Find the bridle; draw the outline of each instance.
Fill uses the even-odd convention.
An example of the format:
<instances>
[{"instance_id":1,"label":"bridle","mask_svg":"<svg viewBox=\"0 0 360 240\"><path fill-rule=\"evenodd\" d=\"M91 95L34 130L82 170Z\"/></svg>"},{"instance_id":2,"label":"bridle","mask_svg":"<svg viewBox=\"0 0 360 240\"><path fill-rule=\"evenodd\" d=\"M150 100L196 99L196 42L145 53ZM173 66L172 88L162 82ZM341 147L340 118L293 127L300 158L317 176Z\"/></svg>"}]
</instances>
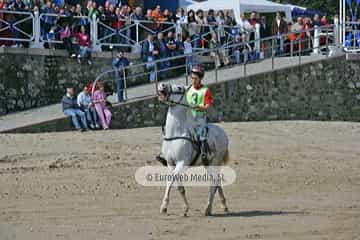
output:
<instances>
[{"instance_id":1,"label":"bridle","mask_svg":"<svg viewBox=\"0 0 360 240\"><path fill-rule=\"evenodd\" d=\"M171 107L178 105L191 109L194 109L194 107L188 104L182 103L184 97L191 86L188 88L184 90L186 91L180 91L176 92L172 91L172 88L168 89L167 87L165 90L166 98L159 101L162 103L167 105ZM169 142L177 140L183 140L187 141L191 143L195 152L195 156L192 160L190 165L192 166L200 156L200 146L197 142L196 139L190 137L182 136L169 137L169 138L165 137L166 114L165 112L164 120L162 125L163 141ZM181 97L178 101L174 101L169 99L170 95L181 95Z\"/></svg>"},{"instance_id":2,"label":"bridle","mask_svg":"<svg viewBox=\"0 0 360 240\"><path fill-rule=\"evenodd\" d=\"M186 94L186 93L189 88L188 88L184 91L175 92L171 90L166 92L166 99L162 100L160 100L160 102L169 106L170 107L178 105L188 108L193 109L193 108L191 105L183 103L182 102L183 99ZM165 141L184 140L190 141L190 142L196 146L194 139L193 139L189 137L182 137L184 136L167 138L165 136L165 131L166 117L165 115L164 120L162 125L163 139ZM170 95L181 95L181 97L179 101L175 101L168 99Z\"/></svg>"},{"instance_id":3,"label":"bridle","mask_svg":"<svg viewBox=\"0 0 360 240\"><path fill-rule=\"evenodd\" d=\"M183 103L182 102L183 99L186 94L186 93L190 87L189 87L182 92L175 92L170 89L170 91L166 91L166 95L167 95L166 99L160 101L160 102L169 106L170 107L178 105L188 108L193 109L195 108L191 106L191 105ZM181 95L181 97L179 101L175 101L171 100L168 99L170 95Z\"/></svg>"}]
</instances>

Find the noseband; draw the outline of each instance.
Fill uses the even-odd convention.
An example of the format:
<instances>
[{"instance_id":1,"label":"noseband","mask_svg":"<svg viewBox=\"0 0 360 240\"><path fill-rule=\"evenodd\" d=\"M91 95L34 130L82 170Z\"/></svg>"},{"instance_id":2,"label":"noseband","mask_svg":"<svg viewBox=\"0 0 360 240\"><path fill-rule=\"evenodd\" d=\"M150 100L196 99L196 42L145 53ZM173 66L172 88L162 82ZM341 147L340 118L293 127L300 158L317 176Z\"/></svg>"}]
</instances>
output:
<instances>
[{"instance_id":1,"label":"noseband","mask_svg":"<svg viewBox=\"0 0 360 240\"><path fill-rule=\"evenodd\" d=\"M186 91L180 92L182 91L175 92L170 89L170 91L166 91L166 99L164 100L159 101L169 106L170 107L178 105L193 109L191 108L194 108L188 104L182 103L182 101L188 89L184 90ZM170 95L181 95L181 97L179 101L177 101L169 100Z\"/></svg>"}]
</instances>

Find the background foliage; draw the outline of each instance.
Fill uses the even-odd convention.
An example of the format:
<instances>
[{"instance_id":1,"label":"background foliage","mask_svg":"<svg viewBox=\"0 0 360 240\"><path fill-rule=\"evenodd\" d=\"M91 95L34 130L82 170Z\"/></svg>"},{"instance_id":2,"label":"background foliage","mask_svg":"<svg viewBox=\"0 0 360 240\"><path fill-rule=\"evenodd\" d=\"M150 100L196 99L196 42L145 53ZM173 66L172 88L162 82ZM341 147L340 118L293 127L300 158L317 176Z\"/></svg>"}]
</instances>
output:
<instances>
[{"instance_id":1,"label":"background foliage","mask_svg":"<svg viewBox=\"0 0 360 240\"><path fill-rule=\"evenodd\" d=\"M330 16L332 16L339 13L339 0L273 0L274 2L283 3L287 3L297 5L308 8L318 10L325 12Z\"/></svg>"}]
</instances>

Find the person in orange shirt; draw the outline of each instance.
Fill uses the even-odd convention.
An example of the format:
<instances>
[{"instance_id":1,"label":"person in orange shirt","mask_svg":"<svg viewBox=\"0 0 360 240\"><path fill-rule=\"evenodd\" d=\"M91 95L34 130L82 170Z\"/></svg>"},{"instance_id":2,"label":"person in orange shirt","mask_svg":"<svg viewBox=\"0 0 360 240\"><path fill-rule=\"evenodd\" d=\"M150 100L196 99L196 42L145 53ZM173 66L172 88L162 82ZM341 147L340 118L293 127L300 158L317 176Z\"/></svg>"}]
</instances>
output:
<instances>
[{"instance_id":1,"label":"person in orange shirt","mask_svg":"<svg viewBox=\"0 0 360 240\"><path fill-rule=\"evenodd\" d=\"M151 14L154 20L156 21L160 19L161 18L162 18L161 8L160 5L157 5L155 9L153 10Z\"/></svg>"},{"instance_id":2,"label":"person in orange shirt","mask_svg":"<svg viewBox=\"0 0 360 240\"><path fill-rule=\"evenodd\" d=\"M163 16L162 14L160 5L157 5L155 9L152 11L151 15L152 19L156 22L154 25L154 27L156 31L160 31L161 29L162 24L161 24L163 21Z\"/></svg>"}]
</instances>

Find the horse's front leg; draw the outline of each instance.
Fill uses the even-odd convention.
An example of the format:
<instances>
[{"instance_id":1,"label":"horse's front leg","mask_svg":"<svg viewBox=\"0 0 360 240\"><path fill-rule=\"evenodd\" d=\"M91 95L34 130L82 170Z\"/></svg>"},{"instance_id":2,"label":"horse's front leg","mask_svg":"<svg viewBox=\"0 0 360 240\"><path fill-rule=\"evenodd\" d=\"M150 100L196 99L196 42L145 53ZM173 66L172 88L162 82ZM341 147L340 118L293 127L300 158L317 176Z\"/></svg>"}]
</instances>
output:
<instances>
[{"instance_id":1,"label":"horse's front leg","mask_svg":"<svg viewBox=\"0 0 360 240\"><path fill-rule=\"evenodd\" d=\"M166 214L167 213L167 209L169 202L170 191L172 186L174 182L174 178L170 178L172 179L169 179L168 178L165 192L160 209L160 213L162 214ZM171 173L173 172L174 167L170 166L167 168L169 168Z\"/></svg>"},{"instance_id":2,"label":"horse's front leg","mask_svg":"<svg viewBox=\"0 0 360 240\"><path fill-rule=\"evenodd\" d=\"M162 204L160 209L160 213L167 213L167 209L169 202L169 197L171 188L175 181L176 177L180 174L185 170L184 165L184 161L182 161L177 163L175 168L171 173L172 176L170 180L167 181L167 185L165 193ZM184 215L187 214L188 208L188 206L186 198L184 198L185 203L186 201L185 211ZM185 190L184 192L183 191L185 197ZM172 169L172 167L168 167L171 169Z\"/></svg>"}]
</instances>

